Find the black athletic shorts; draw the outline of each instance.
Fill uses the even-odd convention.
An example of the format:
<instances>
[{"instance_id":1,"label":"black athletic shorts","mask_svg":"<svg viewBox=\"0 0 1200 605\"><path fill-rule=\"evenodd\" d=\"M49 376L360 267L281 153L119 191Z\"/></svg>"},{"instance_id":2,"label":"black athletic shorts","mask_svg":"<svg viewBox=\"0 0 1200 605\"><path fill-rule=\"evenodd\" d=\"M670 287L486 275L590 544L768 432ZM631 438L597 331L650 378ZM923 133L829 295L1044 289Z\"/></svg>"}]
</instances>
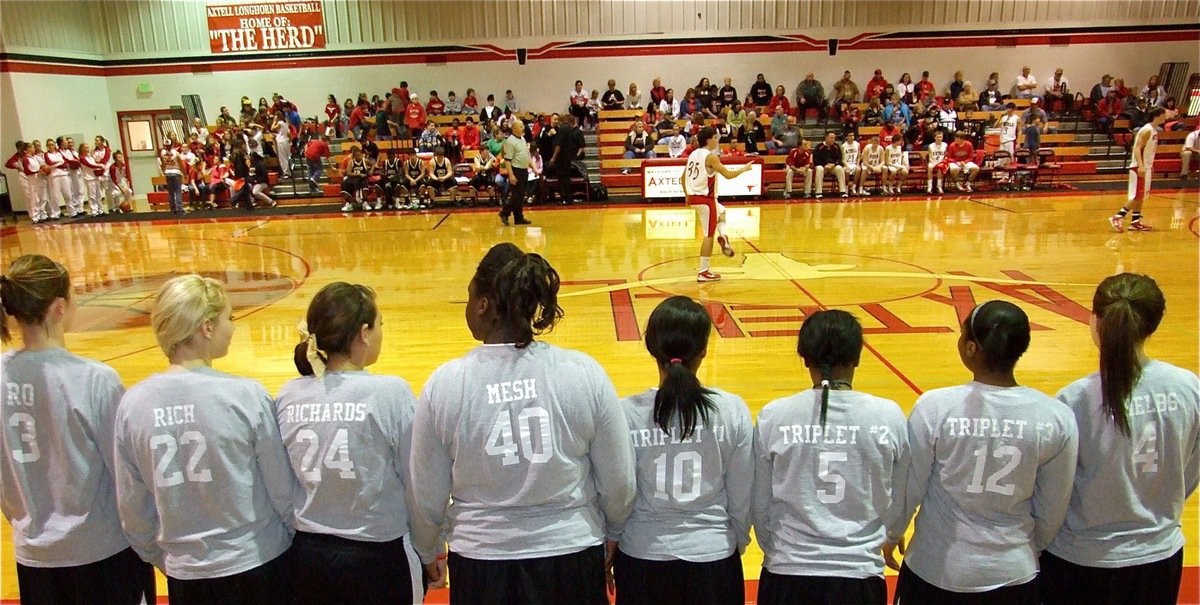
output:
<instances>
[{"instance_id":1,"label":"black athletic shorts","mask_svg":"<svg viewBox=\"0 0 1200 605\"><path fill-rule=\"evenodd\" d=\"M99 603L119 605L155 602L156 590L153 567L142 560L130 547L116 554L97 562L78 566L64 567L31 567L17 563L16 568L21 603L27 605L89 605Z\"/></svg>"},{"instance_id":2,"label":"black athletic shorts","mask_svg":"<svg viewBox=\"0 0 1200 605\"><path fill-rule=\"evenodd\" d=\"M450 552L448 558L451 605L557 605L565 603L580 605L608 605L605 581L603 546L597 545L576 553L551 557L507 560L488 560L472 559Z\"/></svg>"},{"instance_id":3,"label":"black athletic shorts","mask_svg":"<svg viewBox=\"0 0 1200 605\"><path fill-rule=\"evenodd\" d=\"M1091 605L1174 605L1177 601L1181 582L1183 563L1183 549L1160 561L1120 568L1102 568L1077 565L1044 551L1040 558L1041 571L1039 576L1042 601L1044 605L1086 604Z\"/></svg>"},{"instance_id":4,"label":"black athletic shorts","mask_svg":"<svg viewBox=\"0 0 1200 605\"><path fill-rule=\"evenodd\" d=\"M618 550L614 558L614 575L617 589L616 600L617 605L693 605L699 603L714 605L743 605L745 601L745 587L740 554L736 553L715 562L699 563L680 560L662 561L634 558Z\"/></svg>"},{"instance_id":5,"label":"black athletic shorts","mask_svg":"<svg viewBox=\"0 0 1200 605\"><path fill-rule=\"evenodd\" d=\"M367 542L320 534L296 532L292 549L292 587L296 605L313 605L347 603L411 603L420 601L423 594L421 567L415 553L404 542L403 538L385 542Z\"/></svg>"},{"instance_id":6,"label":"black athletic shorts","mask_svg":"<svg viewBox=\"0 0 1200 605\"><path fill-rule=\"evenodd\" d=\"M964 593L944 590L925 581L916 574L905 564L901 568L897 584L894 605L1039 605L1038 578L1023 584L1003 587L984 592Z\"/></svg>"},{"instance_id":7,"label":"black athletic shorts","mask_svg":"<svg viewBox=\"0 0 1200 605\"><path fill-rule=\"evenodd\" d=\"M887 587L883 577L853 578L822 576L808 576L775 574L763 568L759 582L757 602L761 605L780 605L796 603L803 603L815 605L886 605Z\"/></svg>"},{"instance_id":8,"label":"black athletic shorts","mask_svg":"<svg viewBox=\"0 0 1200 605\"><path fill-rule=\"evenodd\" d=\"M291 562L290 551L286 551L278 557L256 568L240 573L223 577L189 580L181 580L167 576L168 594L171 605L258 605L266 603L291 603Z\"/></svg>"}]
</instances>

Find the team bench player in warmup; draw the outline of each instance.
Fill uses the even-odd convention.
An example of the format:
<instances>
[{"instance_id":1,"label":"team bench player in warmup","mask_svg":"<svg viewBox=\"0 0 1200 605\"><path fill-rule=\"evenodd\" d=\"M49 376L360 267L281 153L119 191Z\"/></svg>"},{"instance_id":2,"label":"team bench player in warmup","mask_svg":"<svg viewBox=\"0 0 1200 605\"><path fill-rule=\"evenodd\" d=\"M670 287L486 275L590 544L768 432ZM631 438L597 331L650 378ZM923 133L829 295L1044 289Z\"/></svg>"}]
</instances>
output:
<instances>
[{"instance_id":1,"label":"team bench player in warmup","mask_svg":"<svg viewBox=\"0 0 1200 605\"><path fill-rule=\"evenodd\" d=\"M697 281L702 282L718 281L722 276L709 270L715 234L724 255L728 257L734 256L734 251L725 232L725 218L724 207L716 201L716 173L728 179L733 179L753 168L749 163L736 170L731 171L722 164L716 151L720 145L714 128L705 126L697 136L697 148L689 155L681 182L688 204L697 211L700 221L700 226L705 235L701 247L701 258Z\"/></svg>"}]
</instances>

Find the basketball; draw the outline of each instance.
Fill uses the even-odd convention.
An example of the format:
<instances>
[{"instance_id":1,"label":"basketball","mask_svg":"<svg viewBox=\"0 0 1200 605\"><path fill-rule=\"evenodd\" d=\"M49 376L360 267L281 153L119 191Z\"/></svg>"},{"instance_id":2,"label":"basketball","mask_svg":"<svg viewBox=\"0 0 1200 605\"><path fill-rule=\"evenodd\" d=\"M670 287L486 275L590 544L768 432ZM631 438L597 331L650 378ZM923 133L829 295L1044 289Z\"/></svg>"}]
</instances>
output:
<instances>
[{"instance_id":1,"label":"basketball","mask_svg":"<svg viewBox=\"0 0 1200 605\"><path fill-rule=\"evenodd\" d=\"M132 212L132 207L131 203L127 201L123 201L119 206L120 211L123 213L127 213Z\"/></svg>"},{"instance_id":2,"label":"basketball","mask_svg":"<svg viewBox=\"0 0 1200 605\"><path fill-rule=\"evenodd\" d=\"M48 165L44 165L39 168L39 173L44 176L48 175L51 173L51 169Z\"/></svg>"}]
</instances>

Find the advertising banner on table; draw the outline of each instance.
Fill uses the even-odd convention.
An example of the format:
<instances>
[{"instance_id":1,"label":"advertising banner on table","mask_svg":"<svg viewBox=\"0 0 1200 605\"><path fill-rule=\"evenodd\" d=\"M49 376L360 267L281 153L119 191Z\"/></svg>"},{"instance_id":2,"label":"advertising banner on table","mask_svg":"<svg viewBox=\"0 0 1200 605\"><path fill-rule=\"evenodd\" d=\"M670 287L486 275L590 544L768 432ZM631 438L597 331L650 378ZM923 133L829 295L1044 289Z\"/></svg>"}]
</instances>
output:
<instances>
[{"instance_id":1,"label":"advertising banner on table","mask_svg":"<svg viewBox=\"0 0 1200 605\"><path fill-rule=\"evenodd\" d=\"M207 5L207 15L211 53L247 52L325 48L326 42L321 1L303 2L264 2L237 4Z\"/></svg>"},{"instance_id":2,"label":"advertising banner on table","mask_svg":"<svg viewBox=\"0 0 1200 605\"><path fill-rule=\"evenodd\" d=\"M645 198L680 198L684 196L680 181L683 171L683 165L660 165L646 164L642 166ZM758 197L762 191L763 167L762 163L754 162L750 170L731 180L717 175L717 197ZM725 166L731 170L737 170L742 164L726 161Z\"/></svg>"}]
</instances>

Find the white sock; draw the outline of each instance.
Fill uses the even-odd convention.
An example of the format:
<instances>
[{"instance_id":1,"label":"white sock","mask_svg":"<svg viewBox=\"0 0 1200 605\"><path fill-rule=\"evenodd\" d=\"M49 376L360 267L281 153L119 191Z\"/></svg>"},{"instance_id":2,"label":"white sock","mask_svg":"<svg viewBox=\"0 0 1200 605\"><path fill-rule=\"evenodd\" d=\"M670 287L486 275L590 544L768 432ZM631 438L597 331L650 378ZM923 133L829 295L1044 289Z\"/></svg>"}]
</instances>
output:
<instances>
[{"instance_id":1,"label":"white sock","mask_svg":"<svg viewBox=\"0 0 1200 605\"><path fill-rule=\"evenodd\" d=\"M726 223L723 219L717 223L716 227L716 231L718 235L722 237L726 237L725 229Z\"/></svg>"},{"instance_id":2,"label":"white sock","mask_svg":"<svg viewBox=\"0 0 1200 605\"><path fill-rule=\"evenodd\" d=\"M705 272L710 269L710 265L711 257L707 256L701 256L700 261L700 267L699 272Z\"/></svg>"}]
</instances>

